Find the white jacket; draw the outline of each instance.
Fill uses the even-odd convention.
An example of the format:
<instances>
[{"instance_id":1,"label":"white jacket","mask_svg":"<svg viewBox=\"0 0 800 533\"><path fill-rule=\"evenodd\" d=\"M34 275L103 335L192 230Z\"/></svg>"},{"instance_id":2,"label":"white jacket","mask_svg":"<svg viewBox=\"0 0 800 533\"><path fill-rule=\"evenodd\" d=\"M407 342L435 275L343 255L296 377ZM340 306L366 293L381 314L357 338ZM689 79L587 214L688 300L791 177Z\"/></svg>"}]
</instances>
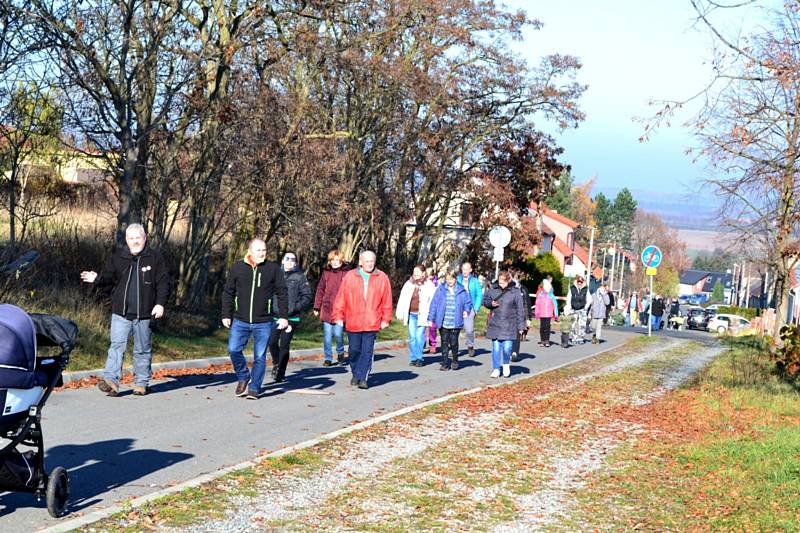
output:
<instances>
[{"instance_id":1,"label":"white jacket","mask_svg":"<svg viewBox=\"0 0 800 533\"><path fill-rule=\"evenodd\" d=\"M427 325L428 321L428 316L430 307L436 287L430 280L426 280L420 287L419 296L418 325L423 326ZM409 279L403 286L398 300L396 312L396 318L403 321L406 326L408 323L410 303L416 284Z\"/></svg>"}]
</instances>

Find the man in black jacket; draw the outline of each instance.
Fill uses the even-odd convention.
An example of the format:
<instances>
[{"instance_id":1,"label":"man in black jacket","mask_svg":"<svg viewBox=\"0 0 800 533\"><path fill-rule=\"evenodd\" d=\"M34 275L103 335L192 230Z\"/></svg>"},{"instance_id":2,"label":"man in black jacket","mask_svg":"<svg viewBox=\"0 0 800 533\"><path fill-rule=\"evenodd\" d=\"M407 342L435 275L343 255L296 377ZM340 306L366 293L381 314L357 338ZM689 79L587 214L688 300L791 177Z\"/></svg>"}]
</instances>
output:
<instances>
[{"instance_id":1,"label":"man in black jacket","mask_svg":"<svg viewBox=\"0 0 800 533\"><path fill-rule=\"evenodd\" d=\"M145 231L141 224L130 224L125 231L127 248L119 248L114 251L100 275L93 271L84 271L80 274L82 281L99 285L114 285L112 293L112 315L110 333L110 346L102 380L98 384L98 388L110 396L116 396L119 391L119 383L125 350L132 331L134 342L133 358L134 380L133 395L145 395L151 376L151 319L162 318L169 289L169 275L162 255L148 246Z\"/></svg>"},{"instance_id":2,"label":"man in black jacket","mask_svg":"<svg viewBox=\"0 0 800 533\"><path fill-rule=\"evenodd\" d=\"M302 270L298 267L296 253L288 252L283 255L282 268L286 281L288 296L288 309L287 314L289 326L283 330L273 329L269 342L269 348L273 365L272 370L272 376L275 382L280 382L284 381L290 353L290 345L295 329L299 326L302 313L310 309L313 299L312 292L306 277ZM273 304L276 309L280 310L280 303L274 297Z\"/></svg>"},{"instance_id":3,"label":"man in black jacket","mask_svg":"<svg viewBox=\"0 0 800 533\"><path fill-rule=\"evenodd\" d=\"M235 392L237 396L244 396L249 399L257 399L262 385L266 367L266 350L273 328L281 330L287 327L288 294L285 277L278 264L271 261L266 261L266 243L257 237L250 242L247 255L232 266L222 294L222 324L231 330L228 343L228 349L238 382ZM248 370L247 363L242 351L252 335L254 354L252 373ZM273 297L277 298L277 310L273 305Z\"/></svg>"}]
</instances>

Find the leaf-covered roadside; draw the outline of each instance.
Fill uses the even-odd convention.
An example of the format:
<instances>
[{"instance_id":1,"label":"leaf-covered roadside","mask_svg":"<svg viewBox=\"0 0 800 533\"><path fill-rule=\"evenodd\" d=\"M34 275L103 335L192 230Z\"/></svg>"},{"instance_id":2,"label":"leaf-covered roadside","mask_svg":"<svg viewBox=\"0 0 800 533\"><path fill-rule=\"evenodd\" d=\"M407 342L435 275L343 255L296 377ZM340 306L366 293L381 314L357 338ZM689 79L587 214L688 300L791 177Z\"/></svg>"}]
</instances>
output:
<instances>
[{"instance_id":1,"label":"leaf-covered roadside","mask_svg":"<svg viewBox=\"0 0 800 533\"><path fill-rule=\"evenodd\" d=\"M605 355L544 375L465 396L281 458L267 460L256 467L114 517L90 528L95 531L136 531L154 529L229 531L233 527L276 528L289 531L437 531L466 530L483 531L625 529L677 530L696 529L796 529L800 522L789 505L752 512L762 496L770 494L768 503L783 500L798 487L789 474L797 465L797 431L797 399L782 388L778 411L753 404L765 391L749 390L749 396L720 385L728 354L691 388L672 389L694 370L690 364L720 351L688 343L638 341ZM770 428L780 427L780 446L762 446ZM718 494L726 487L732 489L727 498Z\"/></svg>"}]
</instances>

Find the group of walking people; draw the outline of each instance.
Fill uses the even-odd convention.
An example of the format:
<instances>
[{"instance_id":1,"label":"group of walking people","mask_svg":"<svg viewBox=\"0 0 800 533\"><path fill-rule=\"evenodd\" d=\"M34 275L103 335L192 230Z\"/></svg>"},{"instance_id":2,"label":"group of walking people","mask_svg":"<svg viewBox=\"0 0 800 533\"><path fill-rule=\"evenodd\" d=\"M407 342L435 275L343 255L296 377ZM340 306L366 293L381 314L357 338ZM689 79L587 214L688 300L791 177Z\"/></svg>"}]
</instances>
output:
<instances>
[{"instance_id":1,"label":"group of walking people","mask_svg":"<svg viewBox=\"0 0 800 533\"><path fill-rule=\"evenodd\" d=\"M518 358L532 318L540 322L540 346L549 348L552 323L561 320L562 345L584 343L587 331L593 331L592 342L599 342L613 297L603 284L591 295L582 275L571 284L561 316L551 277L541 280L532 306L527 288L508 271L501 271L494 282L483 285L468 262L437 277L422 264L415 265L409 279L403 285L393 314L392 286L387 275L376 267L377 257L373 251L361 251L355 268L349 268L341 251L331 250L314 293L293 252L285 252L280 264L267 259L266 243L257 237L249 242L246 255L232 265L222 292L221 325L229 329L228 350L236 377L235 395L257 400L267 371L266 353L271 356L273 382L285 381L292 339L304 314L310 310L322 321L324 366L349 365L352 375L350 384L366 390L374 359L374 345L379 332L389 326L393 316L408 327L408 353L410 366L422 367L426 350L436 353L437 340L441 354L439 368L443 371L459 369L459 339L463 329L467 356L475 357L475 317L482 306L488 310L485 336L492 341L492 378L511 376L510 363ZM116 249L101 272L81 271L83 282L112 286L111 340L104 372L97 386L110 397L118 394L124 354L131 334L133 338L134 395L145 395L152 375L151 321L162 317L169 290L169 277L162 254L149 246L143 226L132 223L126 230L126 247ZM629 318L637 310L642 314L642 303L634 294L625 304L631 307ZM252 337L254 361L249 369L243 350ZM343 347L346 330L349 346L347 358Z\"/></svg>"}]
</instances>

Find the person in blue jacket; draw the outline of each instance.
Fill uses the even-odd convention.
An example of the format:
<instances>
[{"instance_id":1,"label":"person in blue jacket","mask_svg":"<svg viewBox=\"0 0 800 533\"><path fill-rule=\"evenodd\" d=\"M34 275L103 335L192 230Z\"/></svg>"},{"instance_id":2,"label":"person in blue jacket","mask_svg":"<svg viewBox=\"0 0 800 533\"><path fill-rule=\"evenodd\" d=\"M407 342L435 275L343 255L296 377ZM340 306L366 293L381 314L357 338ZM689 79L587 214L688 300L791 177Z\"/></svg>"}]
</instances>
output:
<instances>
[{"instance_id":1,"label":"person in blue jacket","mask_svg":"<svg viewBox=\"0 0 800 533\"><path fill-rule=\"evenodd\" d=\"M458 340L461 329L464 325L468 316L473 312L472 301L465 288L457 282L457 275L455 271L451 271L446 274L445 281L438 286L432 300L429 312L430 325L440 330L442 358L440 370L458 369ZM449 361L452 356L452 363Z\"/></svg>"},{"instance_id":2,"label":"person in blue jacket","mask_svg":"<svg viewBox=\"0 0 800 533\"><path fill-rule=\"evenodd\" d=\"M471 358L475 356L474 347L475 343L474 324L474 319L481 306L483 299L483 290L480 282L477 276L472 273L472 265L468 261L462 264L461 270L462 274L458 275L457 282L466 289L470 297L472 304L472 310L464 320L465 341L468 350L468 354Z\"/></svg>"}]
</instances>

